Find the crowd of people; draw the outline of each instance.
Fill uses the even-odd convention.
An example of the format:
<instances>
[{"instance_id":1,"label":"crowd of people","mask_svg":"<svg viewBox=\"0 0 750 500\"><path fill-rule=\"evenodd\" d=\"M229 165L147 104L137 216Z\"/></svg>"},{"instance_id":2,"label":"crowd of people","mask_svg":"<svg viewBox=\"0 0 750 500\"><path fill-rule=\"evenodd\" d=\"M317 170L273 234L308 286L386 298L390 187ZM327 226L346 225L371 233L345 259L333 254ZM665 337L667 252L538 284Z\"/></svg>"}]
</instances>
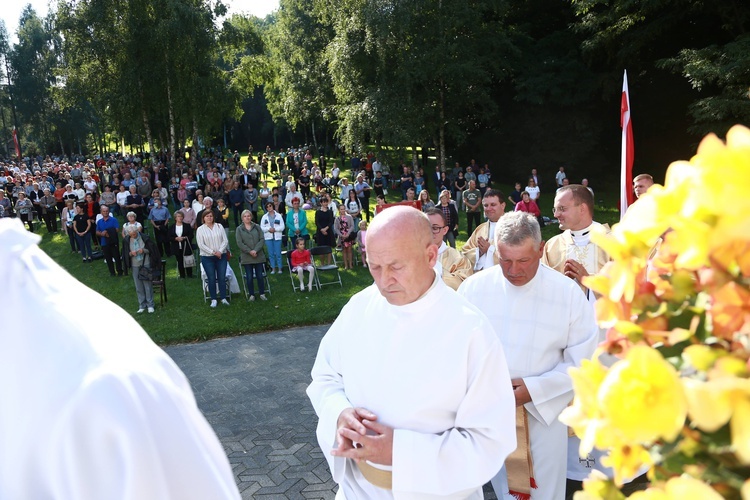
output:
<instances>
[{"instance_id":1,"label":"crowd of people","mask_svg":"<svg viewBox=\"0 0 750 500\"><path fill-rule=\"evenodd\" d=\"M315 273L308 242L341 247L344 268L352 268L356 246L375 283L352 297L321 342L308 393L319 420L317 437L335 480L346 498L391 498L398 493L480 498L482 485L490 479L497 495L549 500L572 497L593 468L611 476L598 451L581 458L578 441L557 418L573 397L569 369L591 357L602 335L595 322L593 295L583 279L599 272L610 258L590 237L609 228L594 221L595 197L587 182L571 184L562 166L555 176L553 215L562 233L544 243L540 228L548 222L539 211L540 188L536 170L532 170L525 189L518 182L509 197L493 186L488 170L475 164L426 177L404 165L401 179L382 182L384 167L374 170L375 159L338 182L308 181L307 166L320 170L308 152L294 151L289 176L284 171L291 163L262 156L247 168L219 156L203 160L196 169L179 162L173 168L127 158L71 164L53 159L1 165L5 182L0 192L0 216L17 216L32 232L40 219L53 234L61 228L86 265L101 251L111 276L133 275L140 313L154 311L152 281L162 270L162 257L175 256L181 278L190 278L196 252L207 278L212 307L230 303L224 278L231 246L231 226L247 280L250 300L266 300L264 278L267 262L273 275L282 271L281 247L290 244L289 267L303 290L312 290ZM374 188L379 206L384 204L387 189L399 188L407 205L369 211L369 191ZM467 214L468 239L459 251L455 242L461 210ZM637 198L654 183L643 173L633 180ZM648 479L639 470L624 489L644 489ZM311 236L306 211L315 209L316 232ZM280 177L272 189L265 187L276 171ZM122 225L114 214L125 216Z\"/></svg>"}]
</instances>

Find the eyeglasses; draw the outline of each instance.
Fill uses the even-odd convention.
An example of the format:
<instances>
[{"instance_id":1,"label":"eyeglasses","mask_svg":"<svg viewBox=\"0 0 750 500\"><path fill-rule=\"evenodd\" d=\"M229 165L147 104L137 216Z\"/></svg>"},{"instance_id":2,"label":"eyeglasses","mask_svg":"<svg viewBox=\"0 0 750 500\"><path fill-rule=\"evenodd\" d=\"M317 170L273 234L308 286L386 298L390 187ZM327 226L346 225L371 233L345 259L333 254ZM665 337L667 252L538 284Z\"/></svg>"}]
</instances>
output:
<instances>
[{"instance_id":1,"label":"eyeglasses","mask_svg":"<svg viewBox=\"0 0 750 500\"><path fill-rule=\"evenodd\" d=\"M553 211L552 209L553 214L560 213L565 213L570 207L567 207L561 206L559 207L553 207ZM581 205L579 204L575 204L577 205L573 205L572 207L577 207Z\"/></svg>"},{"instance_id":2,"label":"eyeglasses","mask_svg":"<svg viewBox=\"0 0 750 500\"><path fill-rule=\"evenodd\" d=\"M432 232L434 233L438 233L444 228L448 226L442 226L432 225L431 228Z\"/></svg>"}]
</instances>

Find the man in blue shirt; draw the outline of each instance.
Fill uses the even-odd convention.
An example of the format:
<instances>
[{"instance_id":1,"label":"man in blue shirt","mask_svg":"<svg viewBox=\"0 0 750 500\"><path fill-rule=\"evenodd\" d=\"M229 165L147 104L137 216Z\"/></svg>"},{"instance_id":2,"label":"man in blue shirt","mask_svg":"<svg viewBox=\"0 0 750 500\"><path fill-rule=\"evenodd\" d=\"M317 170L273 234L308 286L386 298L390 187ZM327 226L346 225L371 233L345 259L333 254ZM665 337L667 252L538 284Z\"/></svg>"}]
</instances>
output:
<instances>
[{"instance_id":1,"label":"man in blue shirt","mask_svg":"<svg viewBox=\"0 0 750 500\"><path fill-rule=\"evenodd\" d=\"M111 276L122 276L123 272L118 236L120 226L118 220L114 217L110 217L110 210L108 206L102 205L100 210L102 217L96 222L96 233L99 239L103 255ZM117 274L114 273L116 268Z\"/></svg>"},{"instance_id":2,"label":"man in blue shirt","mask_svg":"<svg viewBox=\"0 0 750 500\"><path fill-rule=\"evenodd\" d=\"M154 198L154 205L149 214L148 220L152 221L157 246L161 255L171 256L171 249L168 237L168 223L171 218L169 209L164 206L160 198Z\"/></svg>"}]
</instances>

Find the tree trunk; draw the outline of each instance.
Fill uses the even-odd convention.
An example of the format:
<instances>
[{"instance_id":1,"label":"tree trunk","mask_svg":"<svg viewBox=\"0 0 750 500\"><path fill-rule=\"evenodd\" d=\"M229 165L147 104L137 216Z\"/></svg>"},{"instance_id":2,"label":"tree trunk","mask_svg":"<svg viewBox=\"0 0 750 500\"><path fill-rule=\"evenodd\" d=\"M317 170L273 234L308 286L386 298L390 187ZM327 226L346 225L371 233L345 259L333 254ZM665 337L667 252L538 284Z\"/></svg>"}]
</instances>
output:
<instances>
[{"instance_id":1,"label":"tree trunk","mask_svg":"<svg viewBox=\"0 0 750 500\"><path fill-rule=\"evenodd\" d=\"M193 118L193 135L191 155L191 166L195 169L198 156L198 130L197 121L194 115Z\"/></svg>"},{"instance_id":2,"label":"tree trunk","mask_svg":"<svg viewBox=\"0 0 750 500\"><path fill-rule=\"evenodd\" d=\"M169 160L173 161L175 157L175 134L174 113L172 96L171 81L169 76L169 72L167 70L167 89L168 103L169 123L170 129L169 146L170 150Z\"/></svg>"},{"instance_id":3,"label":"tree trunk","mask_svg":"<svg viewBox=\"0 0 750 500\"><path fill-rule=\"evenodd\" d=\"M417 146L413 144L412 149L412 169L416 169L418 165L418 159Z\"/></svg>"},{"instance_id":4,"label":"tree trunk","mask_svg":"<svg viewBox=\"0 0 750 500\"><path fill-rule=\"evenodd\" d=\"M316 135L315 124L315 120L313 119L311 123L311 125L313 141L315 148L316 152L316 156L319 156L319 149Z\"/></svg>"},{"instance_id":5,"label":"tree trunk","mask_svg":"<svg viewBox=\"0 0 750 500\"><path fill-rule=\"evenodd\" d=\"M58 138L61 149L61 155L64 156L65 156L65 150L63 140L60 134L58 132ZM71 147L71 151L72 153L72 149Z\"/></svg>"},{"instance_id":6,"label":"tree trunk","mask_svg":"<svg viewBox=\"0 0 750 500\"><path fill-rule=\"evenodd\" d=\"M139 76L138 82L141 104L142 117L144 129L146 136L151 155L155 152L153 140L146 110L141 80Z\"/></svg>"},{"instance_id":7,"label":"tree trunk","mask_svg":"<svg viewBox=\"0 0 750 500\"><path fill-rule=\"evenodd\" d=\"M446 153L445 148L445 120L444 97L443 83L441 79L440 83L441 87L440 91L439 114L440 112L439 129L438 162L441 171L445 171L445 157Z\"/></svg>"}]
</instances>

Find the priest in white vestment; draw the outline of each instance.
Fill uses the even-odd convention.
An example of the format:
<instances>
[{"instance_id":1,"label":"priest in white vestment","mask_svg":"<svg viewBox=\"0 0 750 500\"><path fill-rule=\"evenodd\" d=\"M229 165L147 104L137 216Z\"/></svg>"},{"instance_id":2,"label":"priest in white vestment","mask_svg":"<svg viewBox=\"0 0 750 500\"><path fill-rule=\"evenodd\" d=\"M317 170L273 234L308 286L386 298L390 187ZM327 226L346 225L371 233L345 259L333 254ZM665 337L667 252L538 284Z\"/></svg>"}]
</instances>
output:
<instances>
[{"instance_id":1,"label":"priest in white vestment","mask_svg":"<svg viewBox=\"0 0 750 500\"><path fill-rule=\"evenodd\" d=\"M598 331L592 309L574 281L540 263L544 246L538 222L533 216L523 212L513 212L503 216L498 222L495 233L499 265L468 278L459 289L459 293L486 313L499 337L507 357L517 405L525 408L526 427L533 466L524 476L511 475L511 485L503 468L493 480L493 486L499 498L511 499L510 490L530 495L531 500L555 500L563 498L565 492L567 429L557 418L572 399L572 383L567 371L591 356L597 344Z\"/></svg>"},{"instance_id":2,"label":"priest in white vestment","mask_svg":"<svg viewBox=\"0 0 750 500\"><path fill-rule=\"evenodd\" d=\"M198 408L187 379L170 358L156 346L133 318L107 299L77 281L38 248L39 237L24 230L18 220L2 219L0 225L0 284L5 312L0 336L0 499L146 500L221 499L240 498L229 463L219 441Z\"/></svg>"},{"instance_id":3,"label":"priest in white vestment","mask_svg":"<svg viewBox=\"0 0 750 500\"><path fill-rule=\"evenodd\" d=\"M490 189L485 192L482 200L483 210L487 221L479 225L473 232L469 239L463 246L461 251L464 255L471 263L475 272L490 268L497 263L495 252L495 240L494 235L496 223L505 212L505 197L503 193L498 190Z\"/></svg>"},{"instance_id":4,"label":"priest in white vestment","mask_svg":"<svg viewBox=\"0 0 750 500\"><path fill-rule=\"evenodd\" d=\"M443 239L449 229L444 213L439 208L430 208L424 212L427 215L431 225L433 243L438 246L438 256L434 268L436 273L444 282L448 286L454 290L457 290L462 282L467 278L473 274L472 266L466 257L453 248L447 245Z\"/></svg>"},{"instance_id":5,"label":"priest in white vestment","mask_svg":"<svg viewBox=\"0 0 750 500\"><path fill-rule=\"evenodd\" d=\"M317 437L339 489L337 499L482 499L482 485L490 480L516 445L514 431L514 400L502 346L484 314L441 282L433 269L437 256L437 246L432 242L428 217L411 207L397 206L381 212L368 229L368 265L376 283L352 297L321 342L307 392L319 418Z\"/></svg>"}]
</instances>

